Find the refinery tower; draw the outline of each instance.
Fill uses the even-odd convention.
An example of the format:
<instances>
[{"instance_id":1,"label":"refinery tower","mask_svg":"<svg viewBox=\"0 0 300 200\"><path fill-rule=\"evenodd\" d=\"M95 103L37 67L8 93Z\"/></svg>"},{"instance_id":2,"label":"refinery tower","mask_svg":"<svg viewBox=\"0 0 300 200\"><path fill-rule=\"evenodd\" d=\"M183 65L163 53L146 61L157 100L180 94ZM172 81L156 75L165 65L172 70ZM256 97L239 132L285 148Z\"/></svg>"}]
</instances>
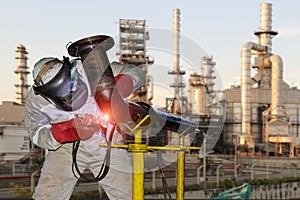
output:
<instances>
[{"instance_id":1,"label":"refinery tower","mask_svg":"<svg viewBox=\"0 0 300 200\"><path fill-rule=\"evenodd\" d=\"M260 29L253 34L258 37L258 42L246 42L242 45L241 52L241 81L240 85L235 85L225 91L226 99L226 119L221 140L224 147L232 148L235 141L238 146L239 152L248 154L252 154L256 153L270 155L283 155L292 157L297 154L300 146L299 126L300 124L300 90L295 87L292 87L285 82L283 78L283 70L285 66L282 58L278 55L272 52L272 38L278 34L272 30L272 4L268 3L263 3L260 7Z\"/></svg>"}]
</instances>

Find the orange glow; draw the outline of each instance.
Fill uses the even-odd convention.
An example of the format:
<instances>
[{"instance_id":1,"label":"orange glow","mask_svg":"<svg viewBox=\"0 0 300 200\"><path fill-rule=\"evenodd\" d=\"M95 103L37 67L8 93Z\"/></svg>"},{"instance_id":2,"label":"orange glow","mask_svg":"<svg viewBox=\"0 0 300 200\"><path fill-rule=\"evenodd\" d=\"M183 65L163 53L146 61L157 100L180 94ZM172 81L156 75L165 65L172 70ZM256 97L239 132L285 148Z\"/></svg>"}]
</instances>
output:
<instances>
[{"instance_id":1,"label":"orange glow","mask_svg":"<svg viewBox=\"0 0 300 200\"><path fill-rule=\"evenodd\" d=\"M107 127L109 122L110 116L108 114L104 114L102 117L101 122L101 126L105 128Z\"/></svg>"},{"instance_id":2,"label":"orange glow","mask_svg":"<svg viewBox=\"0 0 300 200\"><path fill-rule=\"evenodd\" d=\"M104 114L103 119L104 117L104 121L108 122L109 118L109 115L108 114Z\"/></svg>"}]
</instances>

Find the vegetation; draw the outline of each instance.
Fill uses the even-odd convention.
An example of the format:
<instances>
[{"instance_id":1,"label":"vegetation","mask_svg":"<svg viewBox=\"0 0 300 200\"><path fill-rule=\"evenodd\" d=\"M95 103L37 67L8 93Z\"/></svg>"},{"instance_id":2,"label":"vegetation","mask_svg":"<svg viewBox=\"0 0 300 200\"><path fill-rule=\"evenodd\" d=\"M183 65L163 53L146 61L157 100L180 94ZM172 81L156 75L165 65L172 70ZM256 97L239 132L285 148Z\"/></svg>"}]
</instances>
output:
<instances>
[{"instance_id":1,"label":"vegetation","mask_svg":"<svg viewBox=\"0 0 300 200\"><path fill-rule=\"evenodd\" d=\"M16 183L11 183L10 182L9 187L13 189L11 191L12 193L14 198L18 199L31 198L33 193L32 193L30 189L25 188L21 185L15 184Z\"/></svg>"},{"instance_id":2,"label":"vegetation","mask_svg":"<svg viewBox=\"0 0 300 200\"><path fill-rule=\"evenodd\" d=\"M282 178L275 178L265 179L267 178L260 179L256 179L252 180L248 179L244 179L244 182L250 183L252 185L267 185L281 183L294 182L298 182L300 181L300 177L286 177Z\"/></svg>"},{"instance_id":3,"label":"vegetation","mask_svg":"<svg viewBox=\"0 0 300 200\"><path fill-rule=\"evenodd\" d=\"M79 192L73 193L71 197L71 199L99 199L99 191L97 190L92 190L94 191ZM108 199L104 191L102 195L101 194L101 199Z\"/></svg>"},{"instance_id":4,"label":"vegetation","mask_svg":"<svg viewBox=\"0 0 300 200\"><path fill-rule=\"evenodd\" d=\"M300 177L285 177L283 178L272 178L266 179L268 178L256 179L252 179L254 180L249 179L245 179L241 182L237 183L234 179L226 179L222 181L219 182L219 188L229 189L230 188L236 187L244 183L248 183L251 185L266 185L282 183L293 182L300 182ZM213 183L212 186L214 188L216 187L216 183Z\"/></svg>"}]
</instances>

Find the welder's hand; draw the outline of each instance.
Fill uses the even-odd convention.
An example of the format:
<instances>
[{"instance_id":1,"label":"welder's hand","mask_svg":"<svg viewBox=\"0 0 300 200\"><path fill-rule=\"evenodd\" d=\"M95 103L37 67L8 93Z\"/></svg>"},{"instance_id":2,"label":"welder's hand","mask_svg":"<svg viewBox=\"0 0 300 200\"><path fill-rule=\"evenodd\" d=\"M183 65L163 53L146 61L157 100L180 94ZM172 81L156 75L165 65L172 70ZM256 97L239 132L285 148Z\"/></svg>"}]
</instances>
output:
<instances>
[{"instance_id":1,"label":"welder's hand","mask_svg":"<svg viewBox=\"0 0 300 200\"><path fill-rule=\"evenodd\" d=\"M87 114L82 116L74 118L74 127L76 128L78 136L83 140L89 139L93 134L99 130L99 125L95 116L91 114Z\"/></svg>"}]
</instances>

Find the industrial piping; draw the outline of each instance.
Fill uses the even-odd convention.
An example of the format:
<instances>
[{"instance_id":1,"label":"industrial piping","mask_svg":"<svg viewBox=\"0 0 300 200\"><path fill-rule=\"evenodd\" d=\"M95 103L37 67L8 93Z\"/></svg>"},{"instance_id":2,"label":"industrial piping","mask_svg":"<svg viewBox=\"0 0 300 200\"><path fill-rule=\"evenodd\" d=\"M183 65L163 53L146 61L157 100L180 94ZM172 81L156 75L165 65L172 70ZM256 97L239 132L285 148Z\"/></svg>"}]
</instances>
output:
<instances>
[{"instance_id":1,"label":"industrial piping","mask_svg":"<svg viewBox=\"0 0 300 200\"><path fill-rule=\"evenodd\" d=\"M252 50L254 50L260 52L265 52L267 51L267 47L262 45L251 42L247 42L242 46L241 55L241 93L242 125L242 134L240 138L240 144L245 144L245 140L247 140L247 142L252 142L250 141L251 133L251 123L250 125L251 119L250 120L251 115L251 107L250 103L251 99L251 62Z\"/></svg>"},{"instance_id":2,"label":"industrial piping","mask_svg":"<svg viewBox=\"0 0 300 200\"><path fill-rule=\"evenodd\" d=\"M271 54L272 46L272 42L271 40L274 35L277 35L278 32L272 31L272 4L266 3L260 5L261 10L260 13L260 30L254 34L259 37L258 44L252 42L248 42L243 45L241 52L242 65L241 80L241 92L242 126L242 134L240 138L240 144L246 144L246 141L250 143L254 148L254 144L252 140L251 129L251 56L257 53L261 56L263 62L262 63L263 67L268 67L271 71L271 106L268 111L271 117L268 121L268 126L267 130L268 132L272 129L277 129L277 125L272 124L272 128L270 122L277 120L279 120L286 125L282 120L283 118L287 116L285 111L283 108L282 86L283 74L283 63L281 57L277 55ZM283 129L281 129L280 134L289 134L288 129L282 132ZM271 133L266 134L270 135Z\"/></svg>"},{"instance_id":3,"label":"industrial piping","mask_svg":"<svg viewBox=\"0 0 300 200\"><path fill-rule=\"evenodd\" d=\"M281 57L277 55L271 55L271 56L265 59L266 60L271 63L272 69L272 86L271 93L272 97L271 104L271 109L272 119L276 119L280 116L284 115L284 113L282 107L283 104L282 99L283 99L282 94L282 88L281 88L283 77L283 65Z\"/></svg>"},{"instance_id":4,"label":"industrial piping","mask_svg":"<svg viewBox=\"0 0 300 200\"><path fill-rule=\"evenodd\" d=\"M149 115L149 119L144 121L144 122L141 126L144 128L148 128L153 125L159 126L162 129L174 131L180 133L184 130L186 134L195 132L196 127L195 123L189 120L153 109L150 105L142 102L128 102L123 99L119 93L118 88L117 90L113 74L106 52L108 50L114 45L114 40L110 36L100 35L95 36L84 38L73 43L68 48L68 53L74 57L80 57L82 61L84 69L88 77L88 80L91 87L92 94L95 98L97 104L103 113L109 114L110 118L118 124L123 123L129 123L134 122L134 125L138 124L142 121Z\"/></svg>"}]
</instances>

